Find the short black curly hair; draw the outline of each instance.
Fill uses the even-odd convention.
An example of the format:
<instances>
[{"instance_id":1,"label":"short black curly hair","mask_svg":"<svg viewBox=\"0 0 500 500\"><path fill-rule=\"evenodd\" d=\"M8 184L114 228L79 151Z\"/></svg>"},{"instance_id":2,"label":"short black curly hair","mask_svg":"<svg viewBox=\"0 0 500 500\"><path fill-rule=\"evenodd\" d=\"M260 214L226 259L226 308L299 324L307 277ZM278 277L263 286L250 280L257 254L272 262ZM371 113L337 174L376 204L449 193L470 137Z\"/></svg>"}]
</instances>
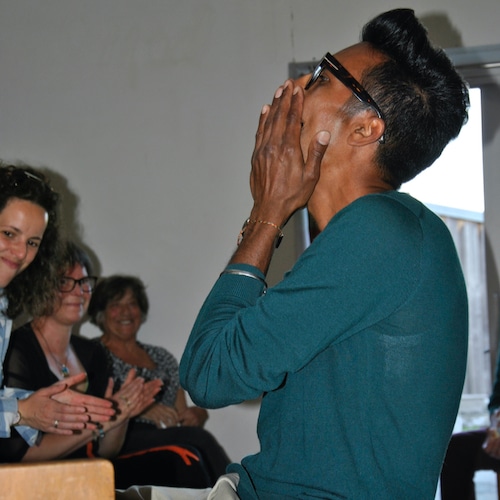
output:
<instances>
[{"instance_id":1,"label":"short black curly hair","mask_svg":"<svg viewBox=\"0 0 500 500\"><path fill-rule=\"evenodd\" d=\"M468 117L469 99L467 86L443 50L432 45L425 28L416 17L413 10L402 8L382 13L367 23L362 30L361 40L368 43L377 51L386 56L385 61L365 71L361 82L383 111L386 128L384 135L386 142L378 147L375 160L382 172L384 179L396 189L432 164L441 154L446 145L457 136ZM347 112L352 112L361 105L353 98L347 106Z\"/></svg>"},{"instance_id":2,"label":"short black curly hair","mask_svg":"<svg viewBox=\"0 0 500 500\"><path fill-rule=\"evenodd\" d=\"M33 315L38 315L46 310L46 304L54 302L58 273L59 259L61 252L59 222L59 195L52 189L46 176L39 170L27 165L21 164L14 165L0 162L0 213L10 200L15 198L29 201L42 207L48 213L48 223L37 253L33 261L23 272L18 275L5 287L4 292L8 300L7 317L14 318L23 312L28 312Z\"/></svg>"}]
</instances>

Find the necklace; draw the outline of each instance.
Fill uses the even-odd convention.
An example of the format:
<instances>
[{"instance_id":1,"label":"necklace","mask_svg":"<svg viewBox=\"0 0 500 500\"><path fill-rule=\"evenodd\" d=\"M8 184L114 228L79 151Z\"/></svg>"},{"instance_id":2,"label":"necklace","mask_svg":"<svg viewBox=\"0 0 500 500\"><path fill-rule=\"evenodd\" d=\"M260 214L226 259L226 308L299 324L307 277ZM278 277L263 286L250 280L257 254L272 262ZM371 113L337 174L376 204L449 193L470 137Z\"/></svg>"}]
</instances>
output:
<instances>
[{"instance_id":1,"label":"necklace","mask_svg":"<svg viewBox=\"0 0 500 500\"><path fill-rule=\"evenodd\" d=\"M48 353L54 361L58 367L61 374L63 378L66 378L70 376L70 371L67 365L68 359L68 355L66 350L66 358L64 362L62 363L60 362L50 349L48 344L44 336L39 332L41 338L42 338L45 345Z\"/></svg>"}]
</instances>

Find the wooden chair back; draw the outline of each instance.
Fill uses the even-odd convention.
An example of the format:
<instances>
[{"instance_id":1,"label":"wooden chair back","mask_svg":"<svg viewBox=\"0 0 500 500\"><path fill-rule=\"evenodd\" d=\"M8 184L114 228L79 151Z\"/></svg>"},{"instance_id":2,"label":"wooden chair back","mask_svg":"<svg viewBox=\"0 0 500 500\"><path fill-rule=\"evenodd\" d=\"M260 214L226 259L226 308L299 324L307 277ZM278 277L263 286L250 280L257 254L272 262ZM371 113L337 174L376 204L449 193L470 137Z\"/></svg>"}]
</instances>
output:
<instances>
[{"instance_id":1,"label":"wooden chair back","mask_svg":"<svg viewBox=\"0 0 500 500\"><path fill-rule=\"evenodd\" d=\"M19 500L54 499L61 500L114 500L115 496L114 481L114 470L110 461L102 459L83 459L79 460L53 461L31 463L0 464L0 500Z\"/></svg>"}]
</instances>

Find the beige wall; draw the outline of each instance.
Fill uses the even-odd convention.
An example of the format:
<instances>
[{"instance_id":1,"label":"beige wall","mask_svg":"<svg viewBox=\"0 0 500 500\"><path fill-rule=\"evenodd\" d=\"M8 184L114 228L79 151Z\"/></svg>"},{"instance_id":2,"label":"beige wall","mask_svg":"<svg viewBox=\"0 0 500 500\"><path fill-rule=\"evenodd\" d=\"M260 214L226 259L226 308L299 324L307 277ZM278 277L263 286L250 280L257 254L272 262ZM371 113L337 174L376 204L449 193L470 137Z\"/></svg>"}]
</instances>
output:
<instances>
[{"instance_id":1,"label":"beige wall","mask_svg":"<svg viewBox=\"0 0 500 500\"><path fill-rule=\"evenodd\" d=\"M56 0L0 0L0 156L8 160L18 159L49 168L59 177L58 186L65 194L66 220L78 222L69 232L79 231L84 242L93 249L104 275L117 272L137 274L147 283L151 301L151 314L141 333L142 340L163 345L180 357L192 324L204 298L232 252L240 226L252 206L247 184L254 134L261 106L270 100L276 87L286 79L289 61L307 61L356 42L363 23L381 11L400 6L411 6L424 18L435 39L447 47L499 44L500 1L496 0L416 0L410 3L388 1L276 0ZM208 428L214 432L235 460L257 449L255 427L258 404L248 404L212 412ZM81 329L84 335L95 336L99 333L88 324ZM281 254L293 252L292 236L287 232L288 244Z\"/></svg>"}]
</instances>

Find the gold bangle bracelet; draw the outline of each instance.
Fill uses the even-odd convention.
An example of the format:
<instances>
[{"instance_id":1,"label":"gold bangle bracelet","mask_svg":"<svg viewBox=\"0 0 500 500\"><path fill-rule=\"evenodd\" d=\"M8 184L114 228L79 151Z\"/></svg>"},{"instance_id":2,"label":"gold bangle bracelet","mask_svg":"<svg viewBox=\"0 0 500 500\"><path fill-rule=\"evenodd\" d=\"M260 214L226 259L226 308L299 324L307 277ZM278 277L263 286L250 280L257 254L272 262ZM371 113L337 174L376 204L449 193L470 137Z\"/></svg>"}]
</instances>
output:
<instances>
[{"instance_id":1,"label":"gold bangle bracelet","mask_svg":"<svg viewBox=\"0 0 500 500\"><path fill-rule=\"evenodd\" d=\"M241 229L238 237L237 244L239 245L243 239L246 227L251 223L257 224L257 223L261 224L265 224L274 227L278 232L278 234L275 245L275 248L278 248L280 245L284 235L282 231L281 227L274 223L269 221L253 219L248 218L243 225L242 229Z\"/></svg>"}]
</instances>

